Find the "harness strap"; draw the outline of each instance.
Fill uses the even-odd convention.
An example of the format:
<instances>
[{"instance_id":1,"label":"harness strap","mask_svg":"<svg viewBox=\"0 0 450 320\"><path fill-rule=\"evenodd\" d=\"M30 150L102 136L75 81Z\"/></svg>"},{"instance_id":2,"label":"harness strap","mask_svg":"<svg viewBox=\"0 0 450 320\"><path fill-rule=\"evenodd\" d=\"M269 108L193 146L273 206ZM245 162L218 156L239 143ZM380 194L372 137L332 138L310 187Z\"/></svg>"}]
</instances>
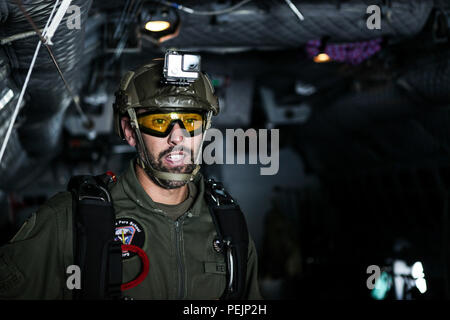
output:
<instances>
[{"instance_id":1,"label":"harness strap","mask_svg":"<svg viewBox=\"0 0 450 320\"><path fill-rule=\"evenodd\" d=\"M205 183L206 187L205 197L214 223L216 228L221 247L221 251L224 255L227 263L227 286L221 298L223 300L236 300L243 299L245 291L249 237L248 230L245 218L240 208L230 195L226 192L221 184L209 178Z\"/></svg>"},{"instance_id":2,"label":"harness strap","mask_svg":"<svg viewBox=\"0 0 450 320\"><path fill-rule=\"evenodd\" d=\"M148 259L144 251L134 246L127 246L115 241L115 211L106 185L112 180L110 175L103 175L99 176L76 176L71 178L67 189L73 193L74 256L75 262L81 269L81 290L74 290L74 299L116 299L121 297L122 291L127 290L139 284L148 274ZM227 285L221 299L226 300L237 300L244 298L246 280L249 237L248 230L245 218L240 208L230 195L226 192L221 184L210 179L206 181L205 197L218 235L219 245L227 263ZM122 250L135 252L141 257L143 270L136 279L126 284L122 284Z\"/></svg>"},{"instance_id":3,"label":"harness strap","mask_svg":"<svg viewBox=\"0 0 450 320\"><path fill-rule=\"evenodd\" d=\"M94 300L119 298L121 294L120 287L122 283L122 252L120 244L114 243L115 229L115 214L106 183L107 179L106 175L96 177L90 176L76 176L71 178L67 189L72 192L73 199L74 255L74 263L80 267L81 273L81 290L74 290L74 298Z\"/></svg>"}]
</instances>

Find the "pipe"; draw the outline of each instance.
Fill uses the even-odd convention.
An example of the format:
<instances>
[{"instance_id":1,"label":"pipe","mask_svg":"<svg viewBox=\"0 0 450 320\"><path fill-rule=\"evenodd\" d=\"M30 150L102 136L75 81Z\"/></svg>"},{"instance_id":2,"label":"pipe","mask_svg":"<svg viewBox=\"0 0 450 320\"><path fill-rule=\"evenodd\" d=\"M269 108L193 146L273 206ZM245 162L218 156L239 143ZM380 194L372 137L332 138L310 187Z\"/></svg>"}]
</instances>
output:
<instances>
[{"instance_id":1,"label":"pipe","mask_svg":"<svg viewBox=\"0 0 450 320\"><path fill-rule=\"evenodd\" d=\"M212 25L210 16L196 16L180 11L180 18L184 26L189 26L181 31L179 36L163 43L168 47L182 47L192 49L202 49L211 51L211 48L263 48L297 48L312 40L329 37L330 42L347 42L368 40L383 37L398 39L411 38L422 31L433 9L433 1L414 0L370 1L353 0L343 1L291 0L292 4L301 10L303 21L298 17L284 1L275 1L278 5L266 4L260 4L260 1L254 1L245 5L246 13L242 14L238 11L217 16L216 23ZM381 10L381 29L370 30L367 26L367 20L370 15L366 12L368 5L378 5ZM212 6L208 1L196 5L196 10L206 10Z\"/></svg>"},{"instance_id":2,"label":"pipe","mask_svg":"<svg viewBox=\"0 0 450 320\"><path fill-rule=\"evenodd\" d=\"M41 50L37 58L35 69L29 83L26 103L19 115L19 125L13 129L11 140L6 149L4 159L0 166L0 188L6 191L13 190L25 185L40 173L39 168L44 168L56 153L60 146L64 115L71 102L71 97L67 90L46 50ZM81 69L84 45L84 27L92 0L73 0L72 4L79 6L81 13L81 29L68 29L66 21L72 17L66 14L52 39L53 44L52 51L67 81L77 96L82 86ZM19 85L23 83L37 40L34 36L15 40L4 47L9 57L8 61L12 71L6 76ZM29 31L31 27L14 0L6 0L6 8L0 5L0 18L9 23L2 25L2 35L17 35ZM30 1L23 4L38 29L43 28L53 7L54 0ZM0 119L7 118L10 111L9 106L0 111ZM19 180L16 172L26 172Z\"/></svg>"},{"instance_id":3,"label":"pipe","mask_svg":"<svg viewBox=\"0 0 450 320\"><path fill-rule=\"evenodd\" d=\"M37 35L36 31L27 31L29 32L25 32L17 34L0 39L0 45L3 45L8 44L14 41L24 39L33 36ZM44 30L42 29L38 31L42 32Z\"/></svg>"}]
</instances>

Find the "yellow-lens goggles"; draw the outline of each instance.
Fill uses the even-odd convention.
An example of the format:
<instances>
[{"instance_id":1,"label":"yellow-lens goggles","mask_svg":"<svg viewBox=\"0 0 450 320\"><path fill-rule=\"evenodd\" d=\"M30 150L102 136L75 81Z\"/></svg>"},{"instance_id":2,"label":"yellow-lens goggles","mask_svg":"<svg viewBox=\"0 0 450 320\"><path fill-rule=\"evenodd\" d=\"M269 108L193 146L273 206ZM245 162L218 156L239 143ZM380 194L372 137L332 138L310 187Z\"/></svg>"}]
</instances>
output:
<instances>
[{"instance_id":1,"label":"yellow-lens goggles","mask_svg":"<svg viewBox=\"0 0 450 320\"><path fill-rule=\"evenodd\" d=\"M179 123L181 127L187 131L192 136L193 136L201 132L204 122L204 118L202 114L190 112L171 112L169 113L145 113L137 115L137 120L141 131L148 134L161 137L167 136L170 132L175 124L175 123Z\"/></svg>"}]
</instances>

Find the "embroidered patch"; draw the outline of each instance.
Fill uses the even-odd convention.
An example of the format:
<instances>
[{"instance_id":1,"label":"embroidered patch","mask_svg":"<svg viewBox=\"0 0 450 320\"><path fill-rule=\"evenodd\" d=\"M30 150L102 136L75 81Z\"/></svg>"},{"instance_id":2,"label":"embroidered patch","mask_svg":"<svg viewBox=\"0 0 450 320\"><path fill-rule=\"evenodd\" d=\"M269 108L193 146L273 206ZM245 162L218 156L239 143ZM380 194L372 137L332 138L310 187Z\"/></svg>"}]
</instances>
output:
<instances>
[{"instance_id":1,"label":"embroidered patch","mask_svg":"<svg viewBox=\"0 0 450 320\"><path fill-rule=\"evenodd\" d=\"M143 247L145 240L145 233L143 228L140 223L133 219L129 218L118 218L115 222L115 241L119 241L124 244L137 246L141 248ZM130 258L136 255L136 253L127 251L122 253L122 257L125 259Z\"/></svg>"}]
</instances>

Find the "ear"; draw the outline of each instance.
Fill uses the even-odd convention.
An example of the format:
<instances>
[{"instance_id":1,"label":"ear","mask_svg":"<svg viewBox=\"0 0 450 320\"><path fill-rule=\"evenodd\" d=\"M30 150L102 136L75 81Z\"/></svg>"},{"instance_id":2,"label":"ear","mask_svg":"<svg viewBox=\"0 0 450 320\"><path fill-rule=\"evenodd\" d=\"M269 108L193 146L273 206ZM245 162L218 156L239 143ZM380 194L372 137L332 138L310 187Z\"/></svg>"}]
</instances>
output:
<instances>
[{"instance_id":1,"label":"ear","mask_svg":"<svg viewBox=\"0 0 450 320\"><path fill-rule=\"evenodd\" d=\"M121 125L124 135L125 139L128 143L130 146L134 147L136 146L136 142L135 133L131 125L129 117L122 117L121 120Z\"/></svg>"}]
</instances>

